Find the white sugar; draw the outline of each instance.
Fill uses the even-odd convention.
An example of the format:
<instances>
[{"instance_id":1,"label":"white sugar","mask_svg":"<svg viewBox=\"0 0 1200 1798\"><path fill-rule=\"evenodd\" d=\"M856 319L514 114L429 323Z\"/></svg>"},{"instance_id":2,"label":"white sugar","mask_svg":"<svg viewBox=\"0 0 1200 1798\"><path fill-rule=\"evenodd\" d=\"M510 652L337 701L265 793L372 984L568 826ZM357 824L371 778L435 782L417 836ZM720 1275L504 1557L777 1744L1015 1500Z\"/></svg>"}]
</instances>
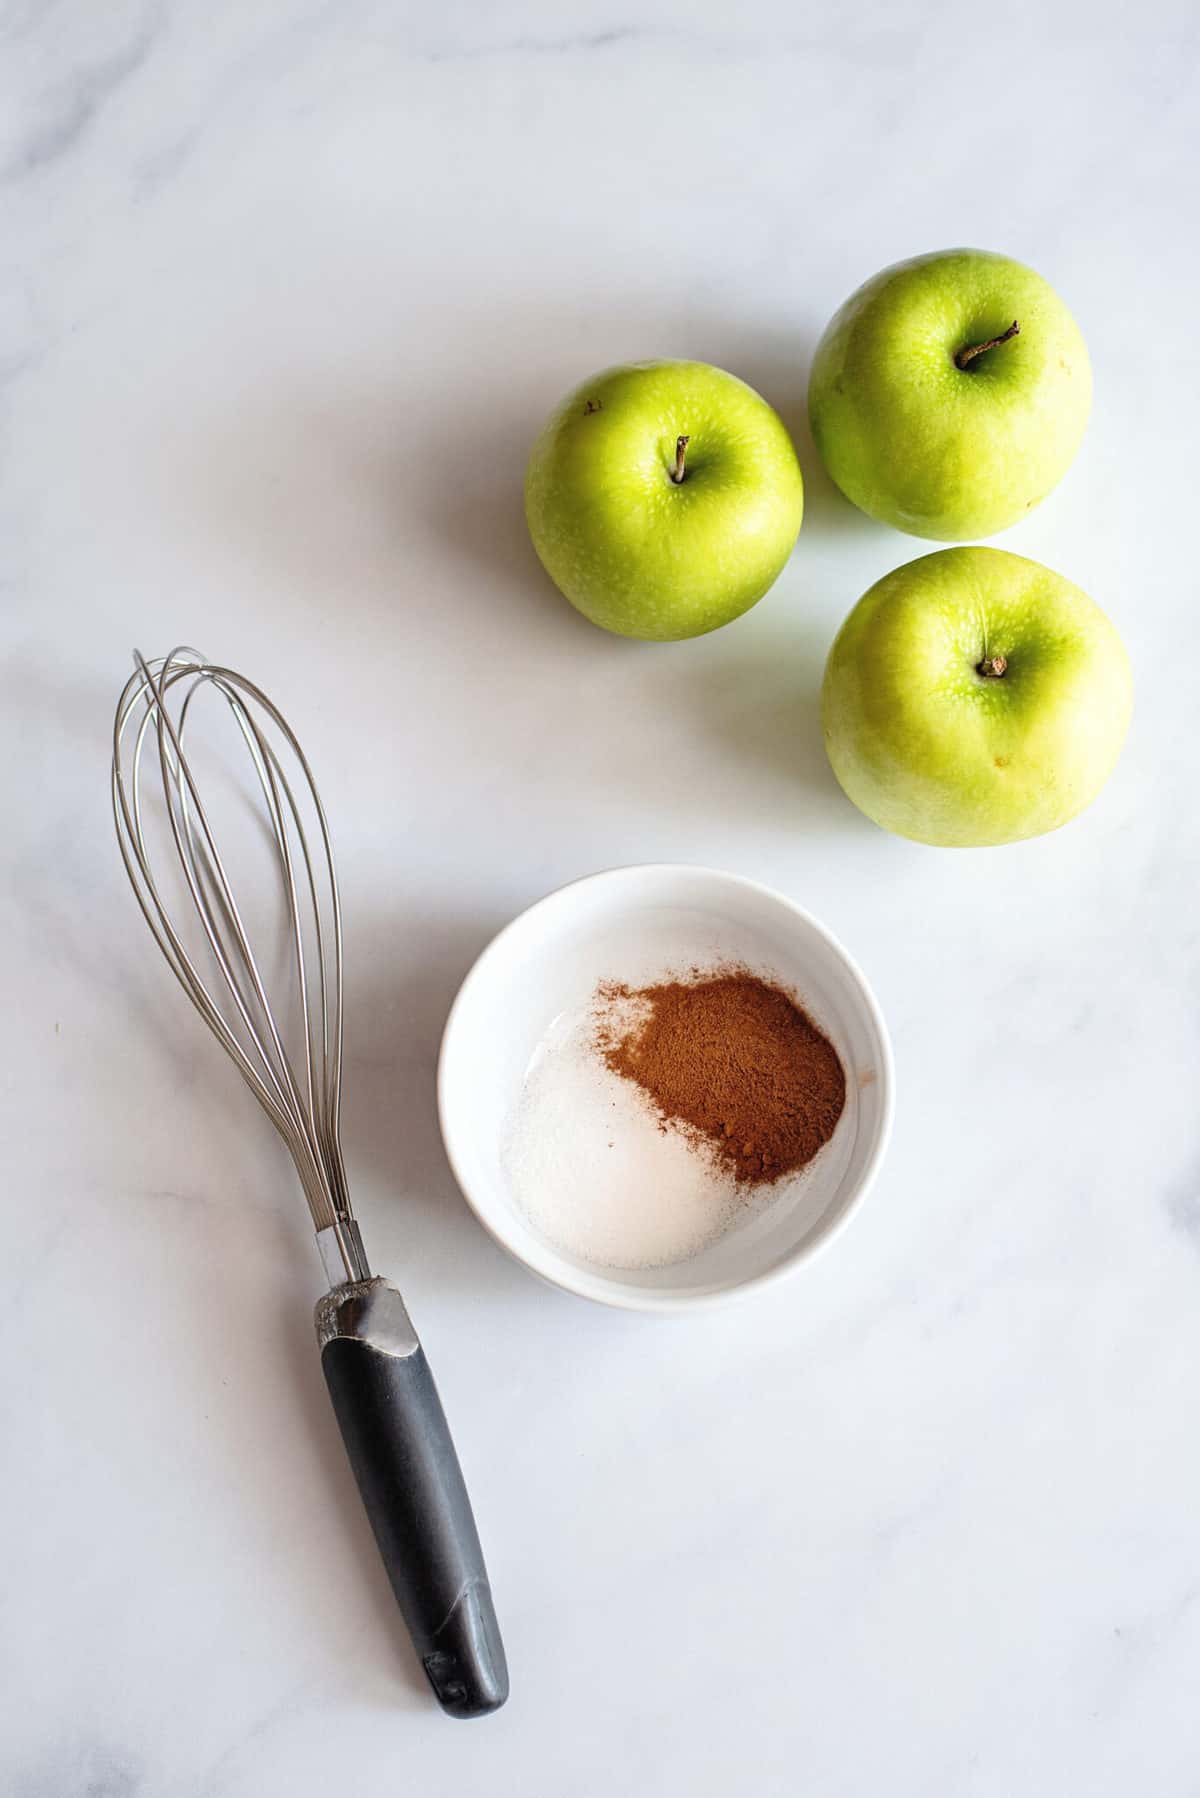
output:
<instances>
[{"instance_id":1,"label":"white sugar","mask_svg":"<svg viewBox=\"0 0 1200 1798\"><path fill-rule=\"evenodd\" d=\"M586 1010L556 1018L532 1059L508 1133L504 1158L513 1196L534 1226L557 1248L593 1263L619 1269L653 1268L684 1260L723 1233L745 1206L732 1177L719 1173L705 1153L675 1129L663 1130L648 1099L637 1086L608 1069L597 1046L595 1016Z\"/></svg>"}]
</instances>

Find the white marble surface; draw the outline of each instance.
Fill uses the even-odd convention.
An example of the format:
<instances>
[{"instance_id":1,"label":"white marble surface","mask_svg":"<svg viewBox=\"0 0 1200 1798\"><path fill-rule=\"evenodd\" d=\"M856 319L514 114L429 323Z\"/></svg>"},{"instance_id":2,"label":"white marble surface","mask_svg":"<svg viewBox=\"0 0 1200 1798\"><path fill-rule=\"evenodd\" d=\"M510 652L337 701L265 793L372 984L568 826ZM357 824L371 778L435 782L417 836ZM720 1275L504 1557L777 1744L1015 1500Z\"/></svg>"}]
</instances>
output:
<instances>
[{"instance_id":1,"label":"white marble surface","mask_svg":"<svg viewBox=\"0 0 1200 1798\"><path fill-rule=\"evenodd\" d=\"M1200 1149L1196 1081L1200 957L1195 648L1196 162L1200 45L1189 0L961 8L926 0L848 7L706 0L415 6L305 0L11 0L2 8L3 864L5 1225L2 1790L19 1798L260 1798L348 1789L365 1798L759 1794L916 1798L1200 1793ZM494 928L546 888L600 865L651 858L706 860L782 886L834 926L872 974L894 1031L901 1094L890 1164L853 1231L807 1275L745 1307L675 1325L606 1313L542 1289L483 1238L443 1165L432 1104L434 1046L456 982ZM821 477L800 420L808 356L827 315L858 280L897 256L964 241L1008 250L1043 270L1078 312L1096 363L1095 426L1062 491L1003 542L1067 572L1111 610L1132 648L1141 702L1124 762L1098 806L1060 836L997 852L932 852L878 834L841 799L823 760L812 700L831 633L860 590L921 547L855 515ZM465 1729L432 1710L383 1585L328 1409L310 1334L318 1271L285 1157L156 961L122 882L107 809L108 724L133 641L154 652L184 637L266 679L303 730L335 820L348 921L350 1000L346 1149L376 1261L402 1279L442 1385L481 1520L514 1671L509 1708ZM636 647L588 628L549 589L526 543L519 501L523 455L545 409L592 367L661 352L716 360L756 382L796 426L810 502L800 547L774 593L740 623L690 646Z\"/></svg>"}]
</instances>

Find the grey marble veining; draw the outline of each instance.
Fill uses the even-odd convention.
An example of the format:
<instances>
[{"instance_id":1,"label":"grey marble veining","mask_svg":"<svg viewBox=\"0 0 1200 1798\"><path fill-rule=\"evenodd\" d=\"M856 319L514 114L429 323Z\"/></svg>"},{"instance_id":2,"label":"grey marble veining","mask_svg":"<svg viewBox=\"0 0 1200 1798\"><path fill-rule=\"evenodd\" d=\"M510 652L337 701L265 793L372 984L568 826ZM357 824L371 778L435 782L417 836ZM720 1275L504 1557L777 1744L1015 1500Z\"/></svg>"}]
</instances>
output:
<instances>
[{"instance_id":1,"label":"grey marble veining","mask_svg":"<svg viewBox=\"0 0 1200 1798\"><path fill-rule=\"evenodd\" d=\"M1185 1L1019 4L983 18L928 0L886 8L520 0L498 6L30 0L0 8L0 710L5 726L0 914L6 1025L0 1093L11 1288L2 1311L6 1666L0 1788L21 1798L232 1798L328 1790L351 1755L361 1798L716 1793L1193 1798L1200 1775L1197 1386L1200 1381L1200 816L1200 745L1190 680L1196 602L1191 412L1200 356L1185 319L1200 272L1186 201L1198 146L1200 38ZM443 1163L432 1097L438 1035L459 980L493 931L542 891L594 867L648 859L710 861L784 888L830 924L872 977L894 1033L900 1089L893 1151L871 1203L835 1251L776 1295L677 1327L605 1314L537 1287L475 1228ZM881 836L846 805L826 768L814 706L827 644L859 592L925 547L855 515L819 471L803 420L806 366L825 319L860 279L897 257L960 241L1006 249L1044 270L1079 316L1096 366L1095 418L1076 468L1004 545L1060 568L1112 612L1132 652L1139 704L1125 758L1098 806L1059 835L1003 851L941 854ZM152 654L183 638L260 676L300 727L333 819L347 920L347 1162L373 1258L402 1284L443 1390L480 1520L514 1674L509 1708L465 1731L432 1709L382 1579L324 1395L310 1322L320 1274L287 1158L158 965L123 881L107 806L111 711L135 642ZM719 361L766 391L794 431L807 479L804 533L779 586L745 620L696 643L646 649L593 632L545 584L520 516L523 458L545 411L590 368L661 353Z\"/></svg>"},{"instance_id":2,"label":"grey marble veining","mask_svg":"<svg viewBox=\"0 0 1200 1798\"><path fill-rule=\"evenodd\" d=\"M148 13L143 23L124 42L92 62L78 66L49 84L35 105L34 114L0 176L9 181L30 175L79 146L109 101L144 63L154 42L157 28L156 14Z\"/></svg>"}]
</instances>

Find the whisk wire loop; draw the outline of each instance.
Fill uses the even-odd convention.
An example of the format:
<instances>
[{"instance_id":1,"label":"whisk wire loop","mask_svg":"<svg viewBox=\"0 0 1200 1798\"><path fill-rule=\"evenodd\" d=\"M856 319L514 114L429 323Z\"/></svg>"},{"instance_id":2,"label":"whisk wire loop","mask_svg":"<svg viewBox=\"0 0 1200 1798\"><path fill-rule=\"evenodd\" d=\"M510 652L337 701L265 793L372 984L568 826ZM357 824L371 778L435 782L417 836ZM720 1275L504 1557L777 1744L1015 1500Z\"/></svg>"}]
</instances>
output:
<instances>
[{"instance_id":1,"label":"whisk wire loop","mask_svg":"<svg viewBox=\"0 0 1200 1798\"><path fill-rule=\"evenodd\" d=\"M134 651L135 671L122 691L114 724L112 791L114 816L124 865L146 922L180 985L232 1060L292 1154L317 1232L353 1220L338 1133L343 1036L341 908L328 824L310 766L288 722L259 687L183 646L152 662ZM213 687L228 704L253 766L284 890L290 960L297 987L300 1052L293 1061L275 1010L184 744L191 709L200 690ZM182 923L173 915L153 872L143 785L148 745L156 746L166 822L202 937L220 978L215 988L199 971ZM298 793L265 723L294 760L320 839L319 851L311 847ZM169 701L179 685L183 695L173 718Z\"/></svg>"}]
</instances>

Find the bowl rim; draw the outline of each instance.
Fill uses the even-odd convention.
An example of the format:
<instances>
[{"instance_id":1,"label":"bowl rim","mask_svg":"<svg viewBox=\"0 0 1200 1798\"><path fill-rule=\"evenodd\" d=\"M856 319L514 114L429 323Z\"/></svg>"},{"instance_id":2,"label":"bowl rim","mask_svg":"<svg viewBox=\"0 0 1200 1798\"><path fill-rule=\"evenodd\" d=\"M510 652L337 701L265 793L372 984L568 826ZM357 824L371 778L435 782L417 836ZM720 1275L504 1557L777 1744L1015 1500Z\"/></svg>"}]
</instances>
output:
<instances>
[{"instance_id":1,"label":"bowl rim","mask_svg":"<svg viewBox=\"0 0 1200 1798\"><path fill-rule=\"evenodd\" d=\"M458 988L447 1015L440 1042L436 1074L438 1120L444 1152L463 1199L485 1232L528 1272L561 1291L612 1308L644 1313L675 1314L722 1306L779 1283L813 1261L841 1235L871 1190L889 1145L895 1110L895 1067L890 1038L881 1007L861 967L836 936L810 912L783 892L748 877L697 862L622 863L573 878L526 906L498 930L473 961ZM545 1265L535 1265L477 1200L463 1172L450 1123L448 1063L452 1043L470 993L491 961L503 955L510 936L539 912L578 887L616 884L630 875L668 877L682 874L703 876L724 885L741 888L776 903L815 933L848 973L880 1046L876 1080L880 1109L875 1137L856 1183L839 1216L812 1239L800 1242L767 1269L689 1292L624 1285L615 1274L581 1272L547 1243Z\"/></svg>"}]
</instances>

